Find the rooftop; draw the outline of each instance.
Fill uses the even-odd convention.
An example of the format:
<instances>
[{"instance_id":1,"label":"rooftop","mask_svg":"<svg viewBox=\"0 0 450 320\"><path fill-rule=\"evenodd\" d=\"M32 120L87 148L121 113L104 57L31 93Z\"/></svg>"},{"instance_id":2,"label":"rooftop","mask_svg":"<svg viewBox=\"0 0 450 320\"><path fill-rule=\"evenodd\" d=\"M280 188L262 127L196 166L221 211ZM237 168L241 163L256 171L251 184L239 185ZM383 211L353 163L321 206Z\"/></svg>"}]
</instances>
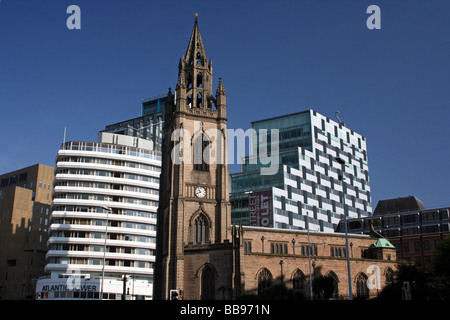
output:
<instances>
[{"instance_id":1,"label":"rooftop","mask_svg":"<svg viewBox=\"0 0 450 320\"><path fill-rule=\"evenodd\" d=\"M375 244L374 243L373 247L378 248L395 248L387 239L383 238L379 238Z\"/></svg>"},{"instance_id":2,"label":"rooftop","mask_svg":"<svg viewBox=\"0 0 450 320\"><path fill-rule=\"evenodd\" d=\"M393 199L380 200L377 205L373 214L374 215L380 215L390 213L400 212L404 212L418 210L425 210L426 208L420 200L414 196L410 196L406 197L401 197Z\"/></svg>"}]
</instances>

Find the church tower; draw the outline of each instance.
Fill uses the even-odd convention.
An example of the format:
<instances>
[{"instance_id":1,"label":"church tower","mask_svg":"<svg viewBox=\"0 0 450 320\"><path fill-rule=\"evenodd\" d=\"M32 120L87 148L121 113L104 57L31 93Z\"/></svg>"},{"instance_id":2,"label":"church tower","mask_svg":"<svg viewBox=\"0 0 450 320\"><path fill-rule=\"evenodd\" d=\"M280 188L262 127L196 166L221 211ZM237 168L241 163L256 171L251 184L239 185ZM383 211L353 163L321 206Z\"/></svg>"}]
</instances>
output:
<instances>
[{"instance_id":1,"label":"church tower","mask_svg":"<svg viewBox=\"0 0 450 320\"><path fill-rule=\"evenodd\" d=\"M226 124L226 95L221 78L214 96L213 92L213 68L212 61L208 60L196 17L194 26L186 52L180 60L178 68L178 80L174 94L170 88L165 107L165 117L162 156L162 169L160 181L160 199L158 213L157 248L154 279L154 299L169 299L171 290L177 290L181 297L187 299L214 299L218 287L230 284L232 275L231 226L231 212L229 200L229 175L227 161Z\"/></svg>"}]
</instances>

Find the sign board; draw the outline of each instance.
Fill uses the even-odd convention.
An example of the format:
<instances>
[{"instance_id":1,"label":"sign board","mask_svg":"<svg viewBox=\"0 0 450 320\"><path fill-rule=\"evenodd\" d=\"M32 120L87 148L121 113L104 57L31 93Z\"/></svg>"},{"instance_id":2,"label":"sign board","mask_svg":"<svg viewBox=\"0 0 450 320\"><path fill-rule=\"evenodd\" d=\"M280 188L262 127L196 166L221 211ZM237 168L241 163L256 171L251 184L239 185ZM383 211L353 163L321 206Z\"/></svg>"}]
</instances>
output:
<instances>
[{"instance_id":1,"label":"sign board","mask_svg":"<svg viewBox=\"0 0 450 320\"><path fill-rule=\"evenodd\" d=\"M265 227L273 227L273 218L272 195L272 190L267 190L265 191L258 191L249 193L249 218L250 226Z\"/></svg>"}]
</instances>

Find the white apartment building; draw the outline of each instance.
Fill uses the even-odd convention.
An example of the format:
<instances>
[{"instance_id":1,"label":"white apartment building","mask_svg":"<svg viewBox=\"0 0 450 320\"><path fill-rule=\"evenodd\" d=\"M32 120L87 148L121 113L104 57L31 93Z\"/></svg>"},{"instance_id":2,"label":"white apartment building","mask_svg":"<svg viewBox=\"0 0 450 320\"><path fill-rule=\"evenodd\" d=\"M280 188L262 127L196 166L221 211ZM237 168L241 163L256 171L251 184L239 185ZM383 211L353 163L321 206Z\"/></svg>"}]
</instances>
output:
<instances>
[{"instance_id":1,"label":"white apartment building","mask_svg":"<svg viewBox=\"0 0 450 320\"><path fill-rule=\"evenodd\" d=\"M45 270L48 275L40 278L37 283L36 292L36 299L151 299L153 290L153 268L155 260L156 238L156 215L159 197L159 180L161 165L160 153L150 149L150 141L138 138L105 132L100 132L98 142L84 142L72 141L63 144L57 155L51 218Z\"/></svg>"}]
</instances>

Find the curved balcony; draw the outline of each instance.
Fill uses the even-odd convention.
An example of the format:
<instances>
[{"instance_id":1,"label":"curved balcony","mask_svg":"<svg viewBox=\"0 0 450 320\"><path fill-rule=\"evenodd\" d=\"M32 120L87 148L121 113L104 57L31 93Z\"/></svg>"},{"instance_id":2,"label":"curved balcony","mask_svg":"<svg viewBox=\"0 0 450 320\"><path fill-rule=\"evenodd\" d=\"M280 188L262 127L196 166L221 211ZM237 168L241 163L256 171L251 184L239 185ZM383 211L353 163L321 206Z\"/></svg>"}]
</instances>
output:
<instances>
[{"instance_id":1,"label":"curved balcony","mask_svg":"<svg viewBox=\"0 0 450 320\"><path fill-rule=\"evenodd\" d=\"M143 187L157 189L159 188L159 183L154 182L150 181L137 180L133 179L128 179L117 177L110 177L95 175L70 174L68 173L57 173L55 176L55 182L72 180L93 182L114 184L135 186L139 187Z\"/></svg>"},{"instance_id":2,"label":"curved balcony","mask_svg":"<svg viewBox=\"0 0 450 320\"><path fill-rule=\"evenodd\" d=\"M123 166L94 163L77 162L57 161L58 169L86 169L104 171L111 172L130 173L128 174L142 175L154 177L159 178L160 176L160 172L156 170L145 170L138 168Z\"/></svg>"},{"instance_id":3,"label":"curved balcony","mask_svg":"<svg viewBox=\"0 0 450 320\"><path fill-rule=\"evenodd\" d=\"M102 273L103 269L103 265L72 264L49 263L44 267L44 272L50 272L54 271L61 272L65 272L68 270L78 270L82 273L94 273L98 274ZM149 276L153 275L153 268L141 268L133 267L117 266L113 266L105 265L105 273L114 273L121 277L124 274L145 275Z\"/></svg>"},{"instance_id":4,"label":"curved balcony","mask_svg":"<svg viewBox=\"0 0 450 320\"><path fill-rule=\"evenodd\" d=\"M104 213L89 212L69 211L52 211L52 219L59 218L78 218L83 219L102 220L106 220L106 214ZM115 220L123 222L144 223L148 224L155 225L157 221L156 218L152 218L137 216L122 214L109 214L108 220Z\"/></svg>"},{"instance_id":5,"label":"curved balcony","mask_svg":"<svg viewBox=\"0 0 450 320\"><path fill-rule=\"evenodd\" d=\"M109 189L103 188L91 188L87 187L67 186L54 186L54 194L69 193L79 193L97 195L104 195L122 197L138 198L139 199L157 201L159 200L159 195L157 194L140 192L124 190ZM151 187L147 189L152 189Z\"/></svg>"},{"instance_id":6,"label":"curved balcony","mask_svg":"<svg viewBox=\"0 0 450 320\"><path fill-rule=\"evenodd\" d=\"M93 245L104 246L104 239L88 238L61 237L51 236L47 242L48 247L53 244L74 244L89 245ZM108 239L106 242L107 246L125 247L129 247L143 249L156 249L156 238L154 242L146 242L126 240L118 240Z\"/></svg>"}]
</instances>

